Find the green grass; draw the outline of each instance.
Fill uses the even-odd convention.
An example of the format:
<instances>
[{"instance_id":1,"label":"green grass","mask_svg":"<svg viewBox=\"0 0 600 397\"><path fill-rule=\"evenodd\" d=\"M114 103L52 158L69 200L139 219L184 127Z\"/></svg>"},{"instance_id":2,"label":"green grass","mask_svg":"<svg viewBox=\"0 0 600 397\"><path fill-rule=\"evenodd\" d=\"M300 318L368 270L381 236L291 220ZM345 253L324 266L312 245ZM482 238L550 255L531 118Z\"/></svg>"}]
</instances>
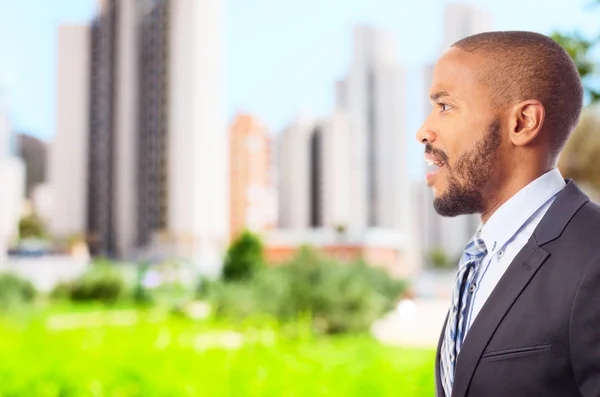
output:
<instances>
[{"instance_id":1,"label":"green grass","mask_svg":"<svg viewBox=\"0 0 600 397\"><path fill-rule=\"evenodd\" d=\"M84 320L78 328L73 325L73 319L54 310L49 314L35 316L26 320L22 317L0 321L0 397L143 397L168 396L248 397L362 396L367 397L433 396L433 367L434 353L430 351L399 349L381 345L367 335L314 338L301 327L296 339L281 338L282 330L259 321L245 326L242 331L225 330L226 326L203 322L193 322L157 312L89 312L82 313Z\"/></svg>"}]
</instances>

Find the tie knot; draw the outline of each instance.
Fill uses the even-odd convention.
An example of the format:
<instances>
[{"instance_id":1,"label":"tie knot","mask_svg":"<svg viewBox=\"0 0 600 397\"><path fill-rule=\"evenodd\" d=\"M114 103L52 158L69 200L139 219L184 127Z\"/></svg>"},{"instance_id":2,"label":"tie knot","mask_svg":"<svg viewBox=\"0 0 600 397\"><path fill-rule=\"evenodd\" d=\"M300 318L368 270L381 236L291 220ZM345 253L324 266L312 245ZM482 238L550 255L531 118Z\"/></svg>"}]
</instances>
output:
<instances>
[{"instance_id":1,"label":"tie knot","mask_svg":"<svg viewBox=\"0 0 600 397\"><path fill-rule=\"evenodd\" d=\"M485 243L481 237L481 230L478 230L473 238L466 247L464 251L469 261L483 256L487 253L487 249Z\"/></svg>"}]
</instances>

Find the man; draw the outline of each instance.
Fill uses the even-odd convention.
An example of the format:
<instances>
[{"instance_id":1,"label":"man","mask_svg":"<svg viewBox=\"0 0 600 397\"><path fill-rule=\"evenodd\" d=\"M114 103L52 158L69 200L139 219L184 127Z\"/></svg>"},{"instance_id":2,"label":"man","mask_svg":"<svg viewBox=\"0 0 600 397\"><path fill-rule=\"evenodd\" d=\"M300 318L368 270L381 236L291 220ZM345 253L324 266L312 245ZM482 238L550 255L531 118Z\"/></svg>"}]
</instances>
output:
<instances>
[{"instance_id":1,"label":"man","mask_svg":"<svg viewBox=\"0 0 600 397\"><path fill-rule=\"evenodd\" d=\"M558 157L568 137L578 122L582 107L583 89L576 67L566 52L549 37L529 32L492 32L472 36L455 43L441 58L435 67L430 95L433 109L416 136L425 146L426 158L435 168L426 178L435 195L434 208L443 216L480 213L482 223L460 260L450 311L441 334L436 361L436 388L438 396L562 396L600 397L600 245L597 234L600 230L600 208L591 202L572 181L565 181L556 167Z\"/></svg>"}]
</instances>

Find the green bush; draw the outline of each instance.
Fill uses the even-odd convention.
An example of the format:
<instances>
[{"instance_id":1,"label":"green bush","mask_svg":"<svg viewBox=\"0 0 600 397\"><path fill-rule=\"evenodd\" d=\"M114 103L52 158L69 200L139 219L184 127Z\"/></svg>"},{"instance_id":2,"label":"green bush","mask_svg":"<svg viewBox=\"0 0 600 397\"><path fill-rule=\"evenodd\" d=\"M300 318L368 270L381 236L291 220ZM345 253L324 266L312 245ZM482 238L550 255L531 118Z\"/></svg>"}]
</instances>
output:
<instances>
[{"instance_id":1,"label":"green bush","mask_svg":"<svg viewBox=\"0 0 600 397\"><path fill-rule=\"evenodd\" d=\"M63 281L55 285L55 286L50 293L50 298L54 300L68 300L71 296L71 292L73 288L73 283Z\"/></svg>"},{"instance_id":2,"label":"green bush","mask_svg":"<svg viewBox=\"0 0 600 397\"><path fill-rule=\"evenodd\" d=\"M311 249L304 248L291 262L276 268L265 270L257 274L255 278L248 282L236 283L213 284L210 289L209 298L214 305L216 314L228 318L244 318L259 314L271 315L283 322L294 321L300 316L307 314L311 316L316 331L324 333L357 332L367 330L373 322L392 309L396 300L406 288L404 283L390 278L383 270L369 266L362 261L351 263L342 263L320 256Z\"/></svg>"},{"instance_id":3,"label":"green bush","mask_svg":"<svg viewBox=\"0 0 600 397\"><path fill-rule=\"evenodd\" d=\"M70 296L71 300L79 302L88 301L97 301L105 303L114 303L124 296L126 288L126 284L123 277L115 267L107 262L98 262L91 267L82 277L74 282L71 287Z\"/></svg>"},{"instance_id":4,"label":"green bush","mask_svg":"<svg viewBox=\"0 0 600 397\"><path fill-rule=\"evenodd\" d=\"M429 264L435 269L450 269L455 266L456 266L458 262L454 263L454 262L445 251L441 248L435 248L427 255Z\"/></svg>"},{"instance_id":5,"label":"green bush","mask_svg":"<svg viewBox=\"0 0 600 397\"><path fill-rule=\"evenodd\" d=\"M248 231L244 231L238 238L234 240L229 248L225 258L222 276L225 281L234 281L247 280L251 278L258 272L265 267L263 244L258 236Z\"/></svg>"},{"instance_id":6,"label":"green bush","mask_svg":"<svg viewBox=\"0 0 600 397\"><path fill-rule=\"evenodd\" d=\"M44 224L40 217L33 213L22 218L19 222L19 237L22 239L27 239L31 238L38 239L43 239L47 238L47 232Z\"/></svg>"},{"instance_id":7,"label":"green bush","mask_svg":"<svg viewBox=\"0 0 600 397\"><path fill-rule=\"evenodd\" d=\"M17 275L13 273L0 273L0 309L8 309L20 306L24 304L31 303L34 299L36 295L36 290L30 281L22 279Z\"/></svg>"}]
</instances>

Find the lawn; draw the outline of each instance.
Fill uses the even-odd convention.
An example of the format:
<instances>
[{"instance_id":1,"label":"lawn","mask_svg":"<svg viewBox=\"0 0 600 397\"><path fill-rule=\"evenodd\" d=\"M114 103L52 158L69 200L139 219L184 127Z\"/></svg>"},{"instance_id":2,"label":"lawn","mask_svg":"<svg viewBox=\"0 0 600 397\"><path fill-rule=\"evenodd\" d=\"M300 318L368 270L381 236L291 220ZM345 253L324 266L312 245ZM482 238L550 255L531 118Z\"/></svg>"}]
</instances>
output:
<instances>
[{"instance_id":1,"label":"lawn","mask_svg":"<svg viewBox=\"0 0 600 397\"><path fill-rule=\"evenodd\" d=\"M129 308L108 311L72 310L66 313L63 308L34 316L3 319L0 324L0 397L138 397L168 396L249 397L362 396L366 397L433 396L433 365L434 355L432 351L400 349L382 345L367 335L314 338L300 323L293 339L282 337L290 331L261 321L234 329L223 324L193 321L158 311L144 312Z\"/></svg>"}]
</instances>

